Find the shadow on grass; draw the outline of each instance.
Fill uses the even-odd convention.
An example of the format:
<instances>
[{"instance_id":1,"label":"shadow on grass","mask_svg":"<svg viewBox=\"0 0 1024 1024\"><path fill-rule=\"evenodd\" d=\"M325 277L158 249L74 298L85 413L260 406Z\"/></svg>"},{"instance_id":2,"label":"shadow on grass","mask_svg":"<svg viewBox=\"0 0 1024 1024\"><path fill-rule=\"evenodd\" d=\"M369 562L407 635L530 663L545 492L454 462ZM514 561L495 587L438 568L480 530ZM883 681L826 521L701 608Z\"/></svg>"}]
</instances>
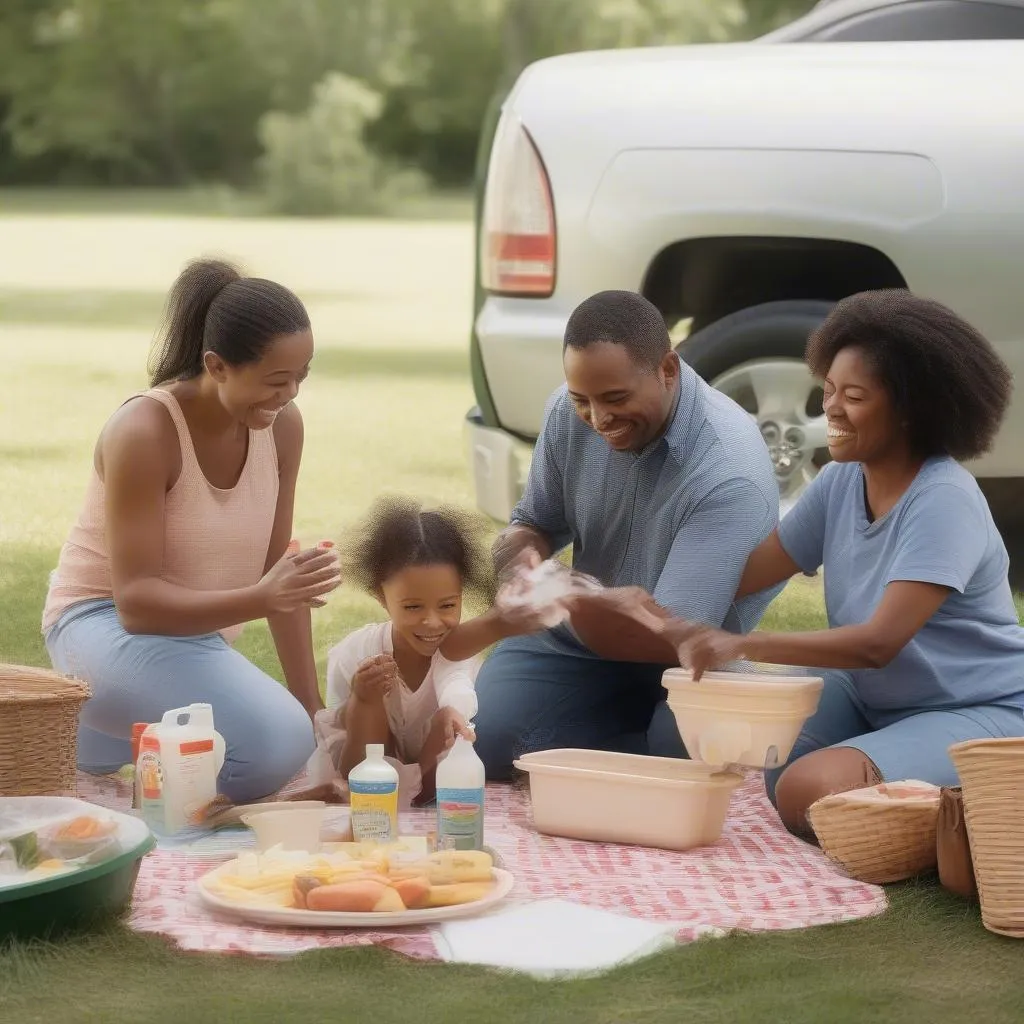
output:
<instances>
[{"instance_id":1,"label":"shadow on grass","mask_svg":"<svg viewBox=\"0 0 1024 1024\"><path fill-rule=\"evenodd\" d=\"M154 333L160 325L166 294L162 291L111 290L93 289L20 289L0 288L0 323L70 325L89 327L141 328ZM300 294L306 303L352 301L362 296L340 291L307 291Z\"/></svg>"},{"instance_id":2,"label":"shadow on grass","mask_svg":"<svg viewBox=\"0 0 1024 1024\"><path fill-rule=\"evenodd\" d=\"M31 445L0 444L0 462L31 464L49 463L58 462L71 457L74 453L72 446L39 444Z\"/></svg>"},{"instance_id":3,"label":"shadow on grass","mask_svg":"<svg viewBox=\"0 0 1024 1024\"><path fill-rule=\"evenodd\" d=\"M459 351L403 349L369 349L319 348L316 353L312 370L317 375L341 380L359 377L373 377L415 379L443 379L448 380L469 379L469 353Z\"/></svg>"},{"instance_id":4,"label":"shadow on grass","mask_svg":"<svg viewBox=\"0 0 1024 1024\"><path fill-rule=\"evenodd\" d=\"M39 629L49 576L57 561L58 550L23 544L6 544L0 551L0 660L10 663L49 667L49 661Z\"/></svg>"},{"instance_id":5,"label":"shadow on grass","mask_svg":"<svg viewBox=\"0 0 1024 1024\"><path fill-rule=\"evenodd\" d=\"M145 327L153 328L157 324L166 296L161 292L90 289L86 290L10 289L2 288L0 292L0 322L30 324L73 324L82 326Z\"/></svg>"}]
</instances>

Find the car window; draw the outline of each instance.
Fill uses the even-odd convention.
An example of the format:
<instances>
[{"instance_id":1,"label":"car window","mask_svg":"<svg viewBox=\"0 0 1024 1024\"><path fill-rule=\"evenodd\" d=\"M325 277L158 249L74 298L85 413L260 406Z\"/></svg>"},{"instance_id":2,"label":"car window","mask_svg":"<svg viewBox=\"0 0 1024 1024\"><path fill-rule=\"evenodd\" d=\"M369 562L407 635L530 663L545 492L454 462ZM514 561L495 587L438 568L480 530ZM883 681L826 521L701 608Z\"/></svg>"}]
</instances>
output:
<instances>
[{"instance_id":1,"label":"car window","mask_svg":"<svg viewBox=\"0 0 1024 1024\"><path fill-rule=\"evenodd\" d=\"M1024 39L1024 8L958 0L920 0L851 16L803 38L807 41L826 41L843 42L955 40L962 39Z\"/></svg>"}]
</instances>

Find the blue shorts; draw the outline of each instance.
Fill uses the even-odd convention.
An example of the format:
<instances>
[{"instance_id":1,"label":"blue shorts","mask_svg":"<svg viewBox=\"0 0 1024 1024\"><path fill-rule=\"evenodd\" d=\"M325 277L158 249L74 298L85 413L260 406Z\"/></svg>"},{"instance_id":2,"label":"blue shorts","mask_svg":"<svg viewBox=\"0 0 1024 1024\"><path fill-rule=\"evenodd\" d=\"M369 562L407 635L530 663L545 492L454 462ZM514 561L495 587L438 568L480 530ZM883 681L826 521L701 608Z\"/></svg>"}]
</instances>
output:
<instances>
[{"instance_id":1,"label":"blue shorts","mask_svg":"<svg viewBox=\"0 0 1024 1024\"><path fill-rule=\"evenodd\" d=\"M957 773L948 753L949 747L959 742L982 738L1024 737L1024 708L1007 705L988 705L881 713L866 707L859 697L851 676L844 671L829 670L822 672L824 686L817 711L805 724L787 763L816 750L833 747L851 747L861 751L874 763L884 781L919 780L941 786L959 786ZM766 772L766 783L771 799L783 767Z\"/></svg>"}]
</instances>

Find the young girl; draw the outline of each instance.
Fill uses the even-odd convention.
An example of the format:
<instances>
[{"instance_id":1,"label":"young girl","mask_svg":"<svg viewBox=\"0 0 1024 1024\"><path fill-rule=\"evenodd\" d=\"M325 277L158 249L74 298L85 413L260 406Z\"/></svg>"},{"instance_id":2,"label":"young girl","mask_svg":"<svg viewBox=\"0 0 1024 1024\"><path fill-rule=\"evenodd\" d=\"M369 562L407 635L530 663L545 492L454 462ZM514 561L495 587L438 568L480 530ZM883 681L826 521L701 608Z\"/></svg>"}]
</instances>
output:
<instances>
[{"instance_id":1,"label":"young girl","mask_svg":"<svg viewBox=\"0 0 1024 1024\"><path fill-rule=\"evenodd\" d=\"M465 626L456 646L460 660L452 662L441 653L442 644L451 643L460 627L464 589L491 596L491 570L476 519L452 508L426 510L412 500L391 497L379 500L358 530L348 555L347 577L380 601L390 619L359 628L328 651L327 707L317 732L333 731L331 758L343 778L364 758L367 744L382 743L399 772L402 799L424 804L434 797L434 772L439 759L459 734L474 739L470 723L478 708L474 688L479 652L500 637L541 628L528 614L491 610Z\"/></svg>"}]
</instances>

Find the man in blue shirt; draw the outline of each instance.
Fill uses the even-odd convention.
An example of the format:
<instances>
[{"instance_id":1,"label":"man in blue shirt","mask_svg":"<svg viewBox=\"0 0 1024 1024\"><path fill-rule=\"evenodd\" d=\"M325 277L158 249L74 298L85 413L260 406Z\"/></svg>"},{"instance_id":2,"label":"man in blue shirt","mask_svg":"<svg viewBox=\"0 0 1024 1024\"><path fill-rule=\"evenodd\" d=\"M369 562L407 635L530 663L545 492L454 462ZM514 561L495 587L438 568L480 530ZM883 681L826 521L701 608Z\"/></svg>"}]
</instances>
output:
<instances>
[{"instance_id":1,"label":"man in blue shirt","mask_svg":"<svg viewBox=\"0 0 1024 1024\"><path fill-rule=\"evenodd\" d=\"M639 587L673 615L744 634L757 625L775 590L736 601L736 589L749 553L771 534L778 522L778 490L767 448L753 419L735 403L706 384L674 353L663 317L649 301L632 292L607 291L588 298L571 315L564 334L565 385L550 398L524 494L493 550L499 579L506 578L530 549L545 559L571 545L573 566L611 587ZM665 668L679 663L673 646L599 598L575 601L570 622L543 633L504 640L485 662L478 677L477 749L492 779L510 776L514 759L527 752L558 747L582 747L675 756L686 756L660 684Z\"/></svg>"}]
</instances>

